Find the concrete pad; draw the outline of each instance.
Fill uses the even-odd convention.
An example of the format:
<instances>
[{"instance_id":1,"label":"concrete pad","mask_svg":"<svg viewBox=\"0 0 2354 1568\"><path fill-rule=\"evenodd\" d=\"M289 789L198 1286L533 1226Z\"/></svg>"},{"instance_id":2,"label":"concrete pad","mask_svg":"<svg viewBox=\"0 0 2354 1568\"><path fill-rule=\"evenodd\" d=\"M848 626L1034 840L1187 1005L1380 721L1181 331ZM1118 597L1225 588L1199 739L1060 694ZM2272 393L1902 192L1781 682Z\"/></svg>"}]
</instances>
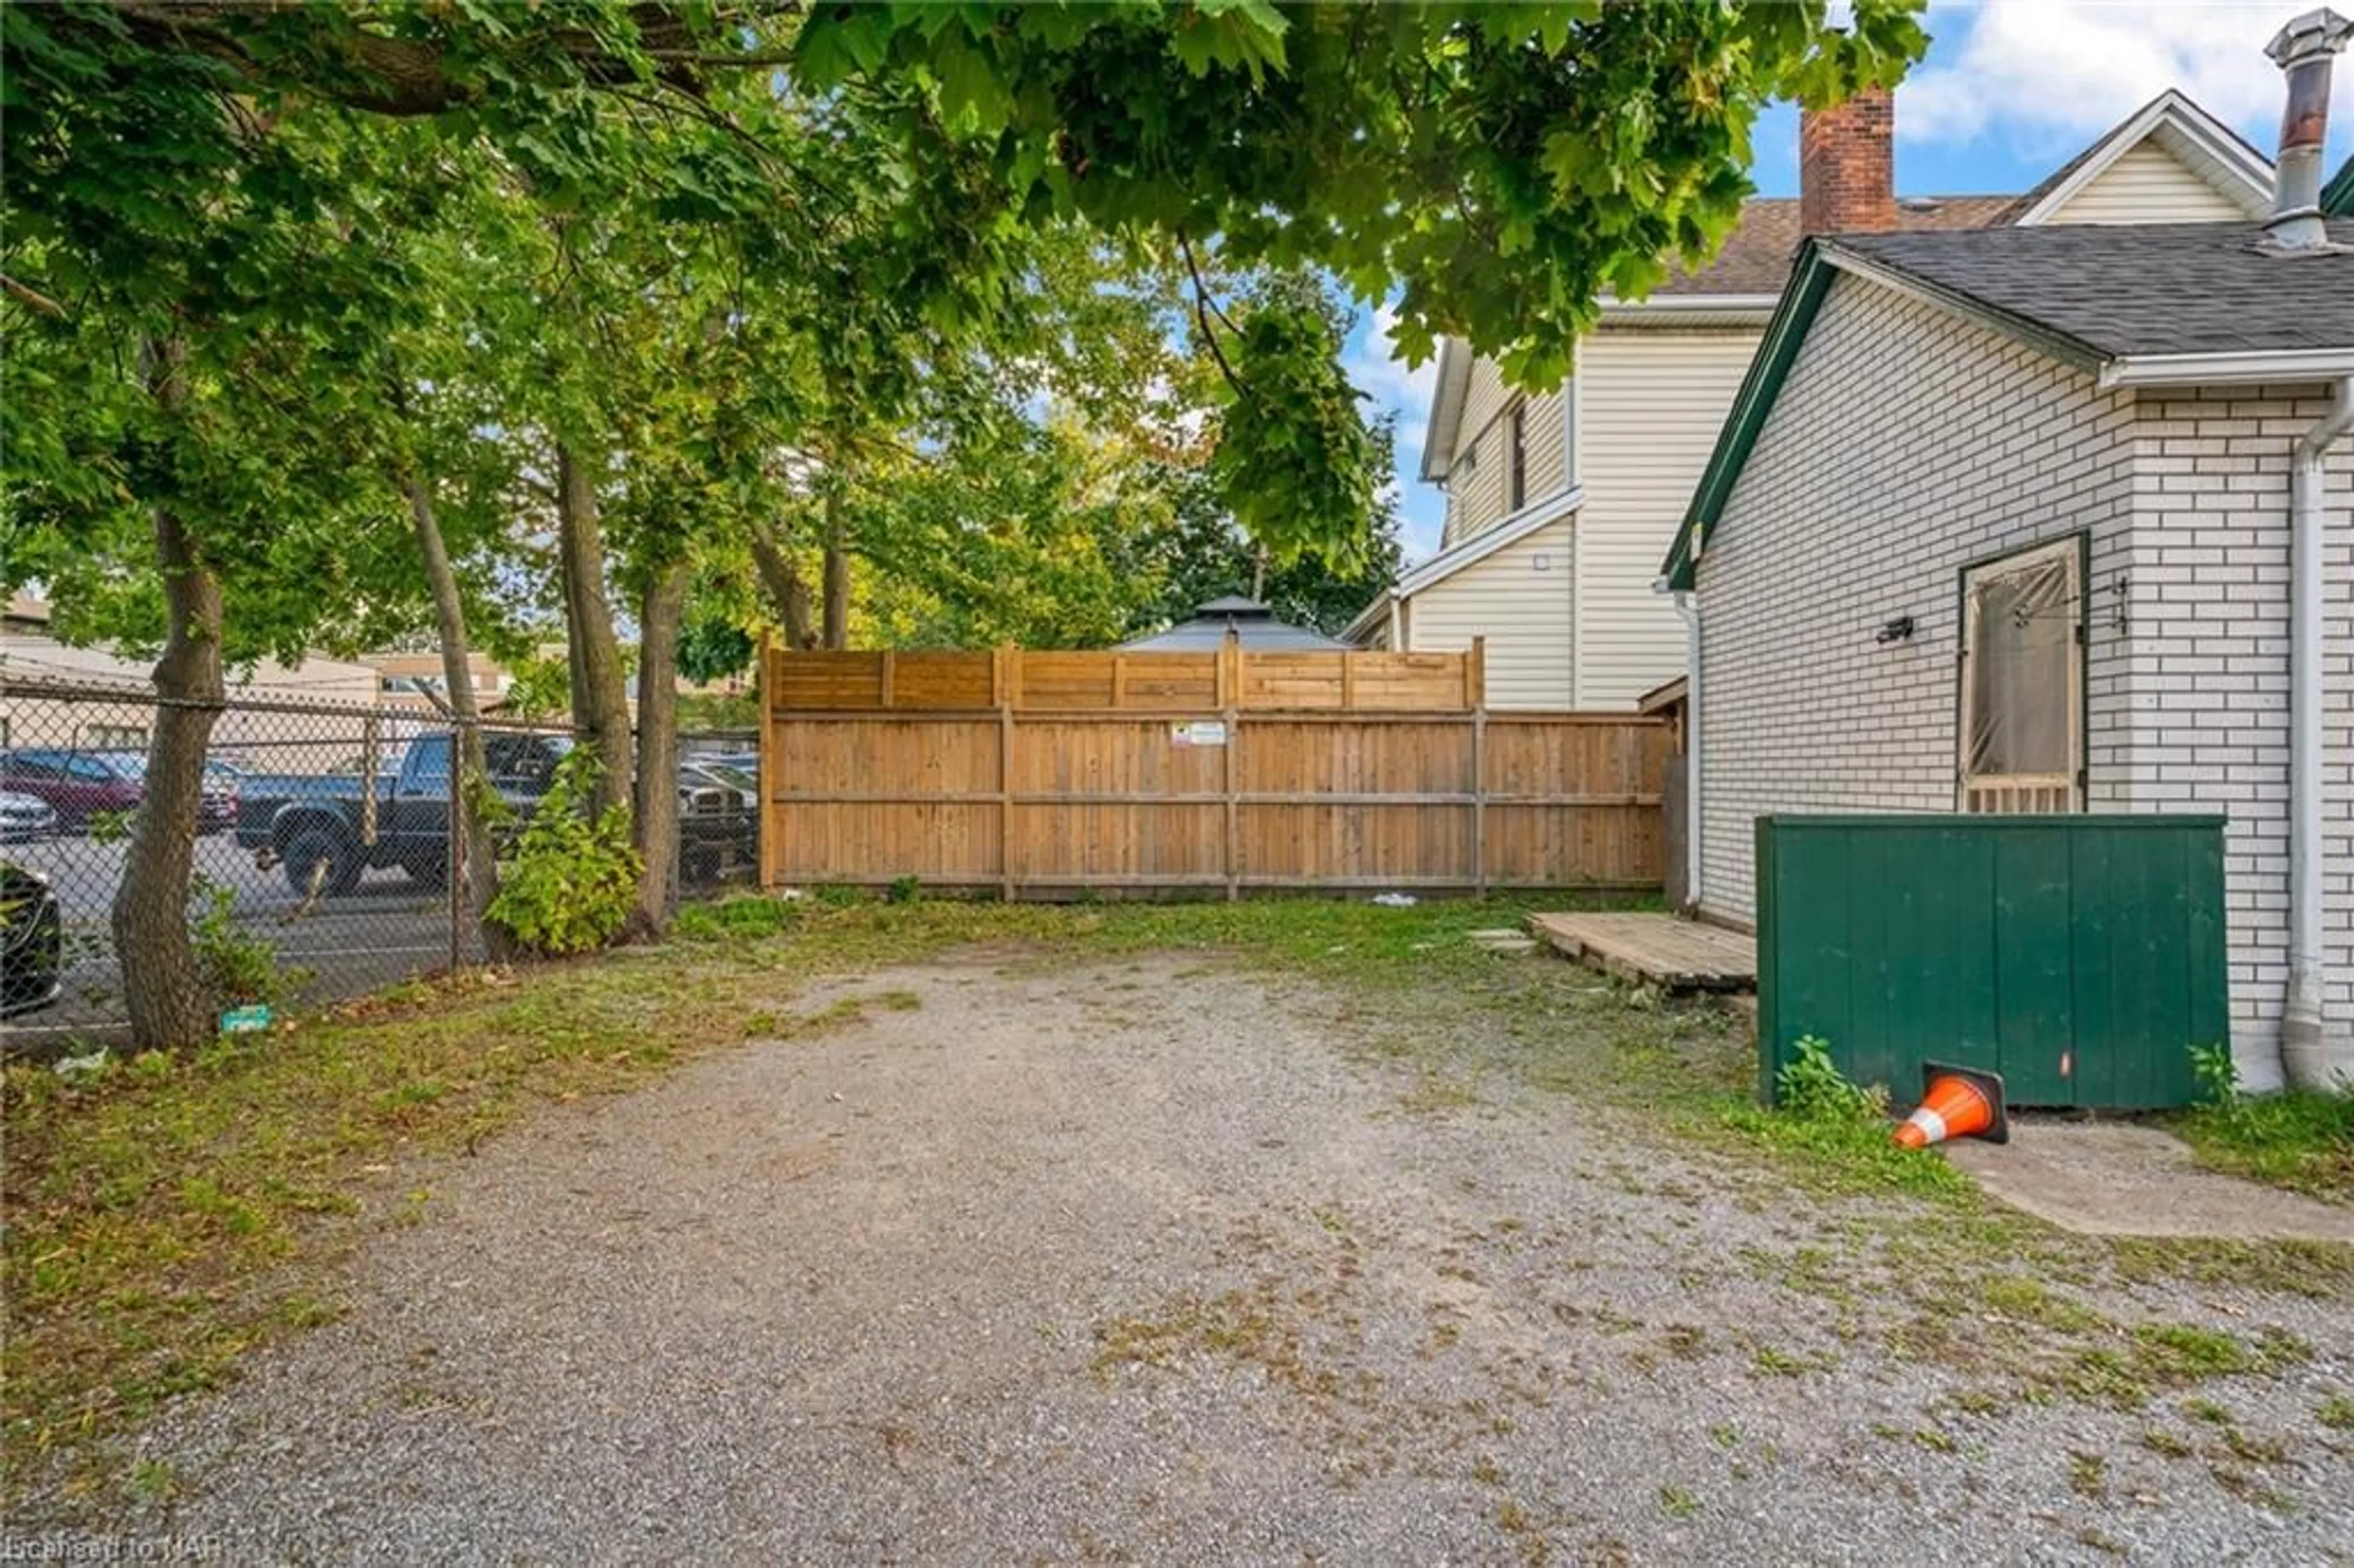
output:
<instances>
[{"instance_id":1,"label":"concrete pad","mask_svg":"<svg viewBox=\"0 0 2354 1568\"><path fill-rule=\"evenodd\" d=\"M2122 1122L2083 1122L2014 1118L2007 1146L1966 1139L1945 1146L1950 1162L1970 1174L1988 1194L2049 1223L2081 1234L2329 1241L2354 1245L2354 1208L2327 1203L2201 1168L2182 1141L2159 1128Z\"/></svg>"}]
</instances>

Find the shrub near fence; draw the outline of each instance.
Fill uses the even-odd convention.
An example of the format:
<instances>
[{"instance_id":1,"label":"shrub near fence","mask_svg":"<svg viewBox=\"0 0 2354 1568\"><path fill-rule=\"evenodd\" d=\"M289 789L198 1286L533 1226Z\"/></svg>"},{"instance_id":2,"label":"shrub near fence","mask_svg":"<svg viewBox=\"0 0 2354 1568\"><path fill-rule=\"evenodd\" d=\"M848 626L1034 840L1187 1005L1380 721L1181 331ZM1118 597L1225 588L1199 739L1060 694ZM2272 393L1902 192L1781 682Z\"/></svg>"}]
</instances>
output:
<instances>
[{"instance_id":1,"label":"shrub near fence","mask_svg":"<svg viewBox=\"0 0 2354 1568\"><path fill-rule=\"evenodd\" d=\"M201 967L217 980L217 1001L304 1004L342 999L482 959L478 937L449 866L451 721L428 706L360 706L239 697L219 707L208 752L207 796L196 833L190 921ZM0 864L38 878L53 899L61 931L54 964L38 942L7 950L5 1034L10 1044L108 1037L126 1023L121 964L113 948L109 914L123 880L127 831L143 796L143 768L158 701L150 691L12 678L0 692ZM749 768L752 736L682 736L681 883L684 894L751 879L757 866L757 789ZM528 802L569 739L565 730L492 720L482 726L493 772L510 799ZM11 889L37 886L10 876Z\"/></svg>"},{"instance_id":2,"label":"shrub near fence","mask_svg":"<svg viewBox=\"0 0 2354 1568\"><path fill-rule=\"evenodd\" d=\"M1663 723L1633 715L1488 711L1481 654L1249 652L1232 640L1214 652L766 652L763 882L884 885L907 877L1016 897L1191 889L1235 896L1252 889L1484 891L1505 888L1656 887L1661 876L1659 779L1670 736Z\"/></svg>"}]
</instances>

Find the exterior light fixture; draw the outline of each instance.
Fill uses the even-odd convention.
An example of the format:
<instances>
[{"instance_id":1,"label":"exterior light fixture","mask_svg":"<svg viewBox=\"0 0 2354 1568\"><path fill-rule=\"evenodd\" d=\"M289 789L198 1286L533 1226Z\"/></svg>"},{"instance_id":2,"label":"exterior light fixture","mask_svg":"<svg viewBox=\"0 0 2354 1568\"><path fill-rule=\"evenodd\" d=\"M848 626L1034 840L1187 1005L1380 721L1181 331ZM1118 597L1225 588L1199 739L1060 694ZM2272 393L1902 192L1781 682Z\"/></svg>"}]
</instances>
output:
<instances>
[{"instance_id":1,"label":"exterior light fixture","mask_svg":"<svg viewBox=\"0 0 2354 1568\"><path fill-rule=\"evenodd\" d=\"M1914 619L1908 614L1885 621L1875 633L1875 641L1880 644L1887 644L1906 640L1912 637L1915 630Z\"/></svg>"}]
</instances>

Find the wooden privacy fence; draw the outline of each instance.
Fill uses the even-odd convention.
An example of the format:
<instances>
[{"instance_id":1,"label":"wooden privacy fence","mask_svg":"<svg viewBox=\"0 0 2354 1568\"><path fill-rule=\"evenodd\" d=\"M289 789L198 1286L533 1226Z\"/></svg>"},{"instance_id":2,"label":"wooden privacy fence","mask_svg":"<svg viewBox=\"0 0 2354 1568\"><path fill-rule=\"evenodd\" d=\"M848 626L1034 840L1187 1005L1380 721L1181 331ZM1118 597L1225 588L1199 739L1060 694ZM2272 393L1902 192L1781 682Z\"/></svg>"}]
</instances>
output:
<instances>
[{"instance_id":1,"label":"wooden privacy fence","mask_svg":"<svg viewBox=\"0 0 2354 1568\"><path fill-rule=\"evenodd\" d=\"M1475 892L1514 887L1652 887L1661 881L1659 778L1670 735L1663 722L1632 715L1487 711L1480 648L1465 654L1246 651L1231 636L1220 649L1197 652L785 652L763 655L763 883L882 885L910 875L928 885L994 888L1007 899L1093 891L1412 888Z\"/></svg>"}]
</instances>

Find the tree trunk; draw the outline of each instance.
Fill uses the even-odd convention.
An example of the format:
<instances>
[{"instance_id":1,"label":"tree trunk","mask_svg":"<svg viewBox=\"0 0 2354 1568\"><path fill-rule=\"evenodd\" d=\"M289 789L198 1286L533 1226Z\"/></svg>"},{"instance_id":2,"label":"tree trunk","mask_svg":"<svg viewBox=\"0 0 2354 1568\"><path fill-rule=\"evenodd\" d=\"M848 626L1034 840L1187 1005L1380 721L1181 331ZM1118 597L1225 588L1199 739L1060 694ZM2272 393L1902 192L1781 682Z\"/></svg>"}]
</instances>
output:
<instances>
[{"instance_id":1,"label":"tree trunk","mask_svg":"<svg viewBox=\"0 0 2354 1568\"><path fill-rule=\"evenodd\" d=\"M1254 555L1254 572L1250 597L1256 601L1263 602L1268 569L1268 552L1264 545L1257 546Z\"/></svg>"},{"instance_id":2,"label":"tree trunk","mask_svg":"<svg viewBox=\"0 0 2354 1568\"><path fill-rule=\"evenodd\" d=\"M823 615L822 645L829 650L847 649L850 589L846 532L838 482L828 483L824 503Z\"/></svg>"},{"instance_id":3,"label":"tree trunk","mask_svg":"<svg viewBox=\"0 0 2354 1568\"><path fill-rule=\"evenodd\" d=\"M676 903L679 838L679 778L676 687L677 646L688 572L682 562L661 569L647 584L641 604L638 733L634 836L643 865L629 935L637 939L660 940Z\"/></svg>"},{"instance_id":4,"label":"tree trunk","mask_svg":"<svg viewBox=\"0 0 2354 1568\"><path fill-rule=\"evenodd\" d=\"M470 663L470 647L462 603L429 493L421 482L412 477L402 482L435 606L449 705L452 715L455 759L461 781L452 824L452 852L462 849L466 898L490 961L510 963L520 950L513 934L488 913L499 889L495 838L477 808L477 790L488 787L488 771Z\"/></svg>"},{"instance_id":5,"label":"tree trunk","mask_svg":"<svg viewBox=\"0 0 2354 1568\"><path fill-rule=\"evenodd\" d=\"M152 514L167 609L166 641L153 675L157 696L141 806L134 814L122 876L110 914L135 1049L165 1050L201 1044L217 1033L217 1018L197 966L187 917L194 845L200 811L207 749L225 690L221 656L222 607L219 583L203 561L196 538L176 509L158 505ZM143 350L150 392L169 418L180 416L187 402L184 342L169 339L149 342Z\"/></svg>"},{"instance_id":6,"label":"tree trunk","mask_svg":"<svg viewBox=\"0 0 2354 1568\"><path fill-rule=\"evenodd\" d=\"M753 524L750 540L756 567L772 604L781 618L786 645L796 651L819 647L819 633L812 622L812 605L808 587L789 553L764 524Z\"/></svg>"},{"instance_id":7,"label":"tree trunk","mask_svg":"<svg viewBox=\"0 0 2354 1568\"><path fill-rule=\"evenodd\" d=\"M570 446L558 445L559 557L567 620L573 720L580 743L591 749L599 763L599 777L588 802L591 812L599 815L611 804L630 801L631 791L631 739L625 673L604 583L605 556L593 472Z\"/></svg>"}]
</instances>

